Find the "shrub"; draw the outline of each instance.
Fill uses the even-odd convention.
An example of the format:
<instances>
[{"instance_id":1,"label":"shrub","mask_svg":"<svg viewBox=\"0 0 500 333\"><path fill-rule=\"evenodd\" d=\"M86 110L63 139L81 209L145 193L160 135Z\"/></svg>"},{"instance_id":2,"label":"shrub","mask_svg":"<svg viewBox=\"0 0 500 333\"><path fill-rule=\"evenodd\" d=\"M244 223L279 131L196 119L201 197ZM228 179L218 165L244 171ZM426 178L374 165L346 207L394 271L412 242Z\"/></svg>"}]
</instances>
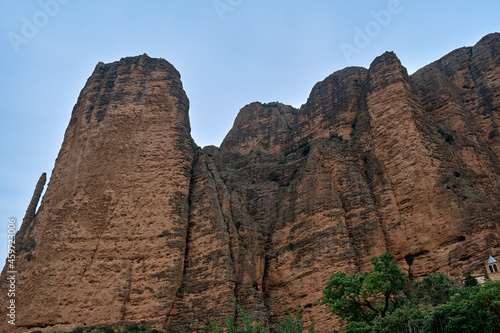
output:
<instances>
[{"instance_id":1,"label":"shrub","mask_svg":"<svg viewBox=\"0 0 500 333\"><path fill-rule=\"evenodd\" d=\"M311 146L307 145L302 152L303 157L304 156L308 155L308 154L310 151L310 147Z\"/></svg>"},{"instance_id":2,"label":"shrub","mask_svg":"<svg viewBox=\"0 0 500 333\"><path fill-rule=\"evenodd\" d=\"M296 308L295 314L292 314L289 309L286 309L285 315L279 319L275 326L275 333L302 333L303 331L304 322L300 315L300 311L298 305ZM309 332L312 333L314 332L314 321L312 321L311 326Z\"/></svg>"},{"instance_id":3,"label":"shrub","mask_svg":"<svg viewBox=\"0 0 500 333\"><path fill-rule=\"evenodd\" d=\"M267 178L272 181L277 182L279 181L279 176L276 172L272 171L272 173L271 171Z\"/></svg>"},{"instance_id":4,"label":"shrub","mask_svg":"<svg viewBox=\"0 0 500 333\"><path fill-rule=\"evenodd\" d=\"M351 124L351 126L354 130L357 124L357 122L358 120L356 116L352 121Z\"/></svg>"},{"instance_id":5,"label":"shrub","mask_svg":"<svg viewBox=\"0 0 500 333\"><path fill-rule=\"evenodd\" d=\"M465 277L463 285L465 286L463 287L473 287L478 285L478 281L468 273L467 273Z\"/></svg>"},{"instance_id":6,"label":"shrub","mask_svg":"<svg viewBox=\"0 0 500 333\"><path fill-rule=\"evenodd\" d=\"M229 333L271 333L269 326L263 327L253 321L253 316L242 309L233 296L232 300L236 307L238 319L236 321L234 313L232 316L226 317L226 327ZM302 333L304 323L302 318L301 318L298 306L294 315L287 309L285 315L279 318L275 325L275 329L274 332L279 333ZM210 327L208 333L221 333L223 332L219 325L212 319L210 321ZM314 333L314 321L313 319L308 333Z\"/></svg>"},{"instance_id":7,"label":"shrub","mask_svg":"<svg viewBox=\"0 0 500 333\"><path fill-rule=\"evenodd\" d=\"M421 281L416 281L414 284L413 299L423 304L434 306L446 303L450 300L450 297L459 292L459 285L446 274L438 271L425 276Z\"/></svg>"},{"instance_id":8,"label":"shrub","mask_svg":"<svg viewBox=\"0 0 500 333\"><path fill-rule=\"evenodd\" d=\"M139 332L140 330L138 326L134 324L132 324L125 327L125 332Z\"/></svg>"}]
</instances>

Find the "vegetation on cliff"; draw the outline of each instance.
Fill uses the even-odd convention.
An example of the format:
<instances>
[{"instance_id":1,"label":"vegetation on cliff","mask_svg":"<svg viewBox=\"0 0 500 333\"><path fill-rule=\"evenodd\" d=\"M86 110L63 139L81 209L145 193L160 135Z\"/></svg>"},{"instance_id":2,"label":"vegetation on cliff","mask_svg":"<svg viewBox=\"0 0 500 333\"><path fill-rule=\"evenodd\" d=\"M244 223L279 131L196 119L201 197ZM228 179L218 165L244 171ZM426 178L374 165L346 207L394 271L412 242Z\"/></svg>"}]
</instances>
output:
<instances>
[{"instance_id":1,"label":"vegetation on cliff","mask_svg":"<svg viewBox=\"0 0 500 333\"><path fill-rule=\"evenodd\" d=\"M60 332L56 331L52 333L164 333L164 331L155 329L149 329L144 326L134 325L136 324L131 324L121 329L114 329L110 327L103 326L97 327L92 326L87 328L77 327L70 331L62 331ZM31 332L34 333L43 333L39 330Z\"/></svg>"},{"instance_id":2,"label":"vegetation on cliff","mask_svg":"<svg viewBox=\"0 0 500 333\"><path fill-rule=\"evenodd\" d=\"M278 319L274 326L274 330L272 330L267 326L263 327L253 320L253 316L238 305L237 301L233 298L232 300L236 306L237 318L234 315L226 317L226 327L229 333L268 333L272 332L279 333L302 333L304 329L304 321L301 317L299 307L296 307L294 314L287 308L285 315L284 315ZM211 320L209 333L222 333L223 331L217 323ZM312 320L308 333L314 333L314 320Z\"/></svg>"},{"instance_id":3,"label":"vegetation on cliff","mask_svg":"<svg viewBox=\"0 0 500 333\"><path fill-rule=\"evenodd\" d=\"M427 275L422 280L411 282L393 261L394 255L386 253L379 256L370 258L374 269L370 272L353 273L337 272L332 274L323 291L324 296L319 303L328 306L330 311L347 323L345 333L433 332L480 332L489 333L498 332L500 327L500 281L488 281L483 285L479 285L476 279L467 274L461 285L446 274L438 271ZM259 325L250 311L246 311L232 298L237 313L226 317L224 329L211 319L209 333L271 333L304 333L304 321L297 306L293 312L289 310L274 323L273 327ZM68 333L162 333L164 332L135 325L130 325L119 331L109 327L92 327L84 329L79 327ZM308 332L313 333L315 321L312 319Z\"/></svg>"},{"instance_id":4,"label":"vegetation on cliff","mask_svg":"<svg viewBox=\"0 0 500 333\"><path fill-rule=\"evenodd\" d=\"M434 272L410 285L405 275L392 260L393 255L385 253L380 256L371 258L374 267L372 272L349 274L338 272L332 275L325 288L321 303L328 305L331 312L347 322L346 332L353 333L405 332L408 328L410 332L497 332L500 327L500 281L488 281L483 285L478 285L476 280L468 275L462 285L441 272Z\"/></svg>"}]
</instances>

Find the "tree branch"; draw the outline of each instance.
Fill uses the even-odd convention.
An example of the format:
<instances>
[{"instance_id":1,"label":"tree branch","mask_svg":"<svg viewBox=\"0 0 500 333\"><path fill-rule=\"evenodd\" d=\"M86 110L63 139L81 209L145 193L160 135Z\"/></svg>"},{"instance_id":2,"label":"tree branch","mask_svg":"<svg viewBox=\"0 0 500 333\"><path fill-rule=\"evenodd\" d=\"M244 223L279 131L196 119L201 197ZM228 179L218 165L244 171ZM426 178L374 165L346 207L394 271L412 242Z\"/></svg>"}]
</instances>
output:
<instances>
[{"instance_id":1,"label":"tree branch","mask_svg":"<svg viewBox=\"0 0 500 333\"><path fill-rule=\"evenodd\" d=\"M367 300L365 298L365 304L362 304L368 307L370 309L377 313L380 312L378 311L374 308L372 307L371 303Z\"/></svg>"},{"instance_id":2,"label":"tree branch","mask_svg":"<svg viewBox=\"0 0 500 333\"><path fill-rule=\"evenodd\" d=\"M381 314L382 316L382 318L384 318L389 305L390 295L390 293L389 293L385 295L385 304L384 309Z\"/></svg>"}]
</instances>

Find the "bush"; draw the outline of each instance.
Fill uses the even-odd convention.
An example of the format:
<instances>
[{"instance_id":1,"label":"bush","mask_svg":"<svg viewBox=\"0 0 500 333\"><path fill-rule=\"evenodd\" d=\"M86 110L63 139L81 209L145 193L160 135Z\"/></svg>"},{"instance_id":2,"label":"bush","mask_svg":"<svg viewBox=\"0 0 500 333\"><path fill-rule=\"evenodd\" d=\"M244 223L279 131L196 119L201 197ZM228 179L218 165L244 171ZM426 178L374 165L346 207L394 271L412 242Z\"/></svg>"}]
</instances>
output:
<instances>
[{"instance_id":1,"label":"bush","mask_svg":"<svg viewBox=\"0 0 500 333\"><path fill-rule=\"evenodd\" d=\"M434 306L447 303L450 299L450 297L459 292L459 285L446 274L438 271L425 276L421 281L417 281L414 283L413 300L417 303Z\"/></svg>"},{"instance_id":2,"label":"bush","mask_svg":"<svg viewBox=\"0 0 500 333\"><path fill-rule=\"evenodd\" d=\"M297 305L296 309L295 314L292 314L289 309L286 309L285 315L279 319L275 326L275 333L302 333L303 331L304 322L301 317L299 308ZM309 332L314 333L314 320L313 320L310 327Z\"/></svg>"},{"instance_id":3,"label":"bush","mask_svg":"<svg viewBox=\"0 0 500 333\"><path fill-rule=\"evenodd\" d=\"M469 274L466 274L463 285L465 286L463 287L473 287L478 285L478 281L468 273Z\"/></svg>"},{"instance_id":4,"label":"bush","mask_svg":"<svg viewBox=\"0 0 500 333\"><path fill-rule=\"evenodd\" d=\"M348 324L346 329L345 332L348 333L370 333L372 332L372 328L367 325L366 323L360 322L352 322Z\"/></svg>"},{"instance_id":5,"label":"bush","mask_svg":"<svg viewBox=\"0 0 500 333\"><path fill-rule=\"evenodd\" d=\"M261 327L260 324L253 321L253 316L242 309L238 304L235 298L232 298L233 303L235 304L237 313L239 318L237 321L234 316L230 317L226 317L226 326L229 333L242 333L240 332L249 333L270 333L269 327Z\"/></svg>"},{"instance_id":6,"label":"bush","mask_svg":"<svg viewBox=\"0 0 500 333\"><path fill-rule=\"evenodd\" d=\"M302 155L305 156L309 154L310 150L310 146L308 146L310 145L306 146L302 152Z\"/></svg>"},{"instance_id":7,"label":"bush","mask_svg":"<svg viewBox=\"0 0 500 333\"><path fill-rule=\"evenodd\" d=\"M226 317L226 327L229 333L270 333L270 329L268 326L264 327L253 321L253 316L252 316L240 307L233 296L232 300L236 307L236 311L238 316L238 320L236 320L234 315ZM279 318L275 325L275 329L274 332L279 333L302 333L304 323L302 317L301 319L299 308L297 307L294 315L287 308L285 316ZM223 332L217 323L215 323L211 318L210 323L209 333L221 333ZM314 321L313 319L308 333L314 333Z\"/></svg>"},{"instance_id":8,"label":"bush","mask_svg":"<svg viewBox=\"0 0 500 333\"><path fill-rule=\"evenodd\" d=\"M276 172L272 171L272 173L271 171L267 178L272 181L274 182L278 182L279 180L279 176Z\"/></svg>"},{"instance_id":9,"label":"bush","mask_svg":"<svg viewBox=\"0 0 500 333\"><path fill-rule=\"evenodd\" d=\"M351 126L354 130L356 128L357 122L358 121L357 117L353 119L351 123Z\"/></svg>"}]
</instances>

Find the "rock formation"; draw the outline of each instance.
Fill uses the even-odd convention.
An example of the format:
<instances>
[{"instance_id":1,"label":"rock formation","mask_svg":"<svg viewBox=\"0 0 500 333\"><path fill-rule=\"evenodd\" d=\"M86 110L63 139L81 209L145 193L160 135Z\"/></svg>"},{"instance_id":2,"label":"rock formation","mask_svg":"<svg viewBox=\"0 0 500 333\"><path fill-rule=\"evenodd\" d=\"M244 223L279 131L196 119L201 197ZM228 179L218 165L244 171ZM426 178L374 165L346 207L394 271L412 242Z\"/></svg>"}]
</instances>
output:
<instances>
[{"instance_id":1,"label":"rock formation","mask_svg":"<svg viewBox=\"0 0 500 333\"><path fill-rule=\"evenodd\" d=\"M46 182L46 174L44 171L40 177L36 185L33 195L22 222L24 224L28 224L31 222L35 215L38 204Z\"/></svg>"},{"instance_id":2,"label":"rock formation","mask_svg":"<svg viewBox=\"0 0 500 333\"><path fill-rule=\"evenodd\" d=\"M376 58L368 69L356 67L339 70L314 86L306 103L299 109L279 103L252 103L242 108L221 147L197 148L190 136L187 99L177 71L168 62L143 55L108 64L99 63L78 98L45 195L27 233L24 222L18 235L17 330L72 328L76 326L142 324L178 332L204 332L211 317L220 322L235 311L232 295L261 322L271 324L286 306L299 306L306 321L315 317L317 332L331 332L340 325L324 306L317 305L328 277L336 271L356 272L370 269L369 258L387 251L394 254L402 270L409 270L404 258L413 257L412 276L416 278L438 269L460 279L466 272L480 273L489 254L500 256L500 129L500 33L487 35L474 46L458 49L409 76L394 53L388 52ZM4 294L7 288L4 267L0 288ZM1 331L14 331L6 322L0 323Z\"/></svg>"}]
</instances>

